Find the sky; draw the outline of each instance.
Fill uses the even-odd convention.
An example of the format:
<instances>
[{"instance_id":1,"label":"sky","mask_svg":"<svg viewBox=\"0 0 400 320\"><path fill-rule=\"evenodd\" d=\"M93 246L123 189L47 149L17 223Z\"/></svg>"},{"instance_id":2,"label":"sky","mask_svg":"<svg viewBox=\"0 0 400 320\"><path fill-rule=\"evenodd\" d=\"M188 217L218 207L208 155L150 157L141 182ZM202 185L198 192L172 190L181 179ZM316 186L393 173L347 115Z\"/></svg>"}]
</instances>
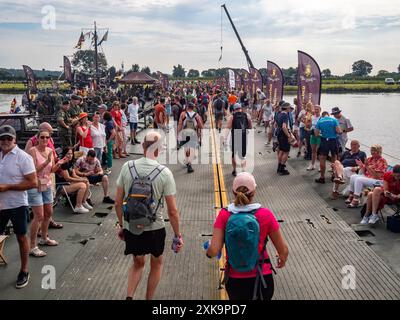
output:
<instances>
[{"instance_id":1,"label":"sky","mask_svg":"<svg viewBox=\"0 0 400 320\"><path fill-rule=\"evenodd\" d=\"M285 68L297 66L297 50L305 51L314 57L322 69L329 68L333 74L340 75L350 72L353 62L362 59L372 63L374 75L380 70L396 71L400 63L399 47L400 21L400 9L399 0L246 0L236 0L217 1L211 0L98 0L88 1L72 0L0 0L0 67L19 68L25 63L34 69L61 70L63 55L72 56L82 28L91 28L95 20L99 28L109 29L108 41L101 46L107 58L109 66L114 65L119 69L123 61L126 70L136 63L142 67L149 66L152 71L159 71L171 74L174 65L181 64L187 71L192 68L200 71L212 68L226 67L243 68L247 66L246 60L226 15L221 10L221 4L225 3L256 68L265 68L268 59ZM221 12L222 16L222 59L219 63L221 42ZM83 48L89 48L89 40ZM106 30L99 30L101 36Z\"/></svg>"}]
</instances>

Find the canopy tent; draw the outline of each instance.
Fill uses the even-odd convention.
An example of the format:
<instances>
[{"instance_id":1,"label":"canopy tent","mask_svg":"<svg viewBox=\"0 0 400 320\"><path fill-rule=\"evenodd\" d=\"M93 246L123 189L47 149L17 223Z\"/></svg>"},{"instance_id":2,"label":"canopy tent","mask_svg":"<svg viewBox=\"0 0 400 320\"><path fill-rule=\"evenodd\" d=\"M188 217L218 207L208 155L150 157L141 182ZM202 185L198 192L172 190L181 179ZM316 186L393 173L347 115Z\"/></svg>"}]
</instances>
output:
<instances>
[{"instance_id":1,"label":"canopy tent","mask_svg":"<svg viewBox=\"0 0 400 320\"><path fill-rule=\"evenodd\" d=\"M118 83L125 84L153 84L157 81L156 80L145 73L143 72L129 72L119 80L118 79Z\"/></svg>"}]
</instances>

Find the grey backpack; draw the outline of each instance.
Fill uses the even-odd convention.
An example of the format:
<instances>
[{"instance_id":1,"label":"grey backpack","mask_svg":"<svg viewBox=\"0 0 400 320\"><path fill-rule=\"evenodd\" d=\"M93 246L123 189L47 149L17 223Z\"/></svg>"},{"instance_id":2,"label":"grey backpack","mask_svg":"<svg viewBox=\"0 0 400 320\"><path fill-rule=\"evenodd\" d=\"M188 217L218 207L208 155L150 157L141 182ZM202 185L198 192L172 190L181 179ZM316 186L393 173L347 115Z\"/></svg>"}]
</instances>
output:
<instances>
[{"instance_id":1,"label":"grey backpack","mask_svg":"<svg viewBox=\"0 0 400 320\"><path fill-rule=\"evenodd\" d=\"M159 200L154 198L153 182L166 166L160 165L151 172L151 173L144 177L140 177L135 166L134 161L130 161L128 165L133 181L128 195L125 200L124 211L124 218L129 224L129 231L135 234L139 233L136 226L139 224L143 226L147 226L156 221L156 214L158 209L161 204L162 198L162 194Z\"/></svg>"}]
</instances>

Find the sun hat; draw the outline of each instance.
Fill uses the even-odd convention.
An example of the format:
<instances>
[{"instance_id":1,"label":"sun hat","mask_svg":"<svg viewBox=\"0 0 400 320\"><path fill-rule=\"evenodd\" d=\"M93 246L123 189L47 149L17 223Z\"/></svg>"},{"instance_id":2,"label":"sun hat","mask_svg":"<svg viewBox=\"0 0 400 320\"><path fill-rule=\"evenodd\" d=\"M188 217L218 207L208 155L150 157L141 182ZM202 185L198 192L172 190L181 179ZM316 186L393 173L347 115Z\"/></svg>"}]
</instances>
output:
<instances>
[{"instance_id":1,"label":"sun hat","mask_svg":"<svg viewBox=\"0 0 400 320\"><path fill-rule=\"evenodd\" d=\"M81 113L79 115L79 120L84 119L82 118L88 117L88 114L85 112Z\"/></svg>"}]
</instances>

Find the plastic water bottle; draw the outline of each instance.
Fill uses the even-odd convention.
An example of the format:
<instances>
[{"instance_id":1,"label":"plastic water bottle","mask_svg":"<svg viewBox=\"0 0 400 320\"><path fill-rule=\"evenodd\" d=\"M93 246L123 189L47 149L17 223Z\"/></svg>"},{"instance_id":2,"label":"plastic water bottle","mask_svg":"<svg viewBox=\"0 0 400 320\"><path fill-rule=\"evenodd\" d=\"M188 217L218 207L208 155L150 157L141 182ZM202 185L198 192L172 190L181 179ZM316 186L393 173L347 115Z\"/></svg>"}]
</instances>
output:
<instances>
[{"instance_id":1,"label":"plastic water bottle","mask_svg":"<svg viewBox=\"0 0 400 320\"><path fill-rule=\"evenodd\" d=\"M203 244L203 248L206 250L209 248L210 244L210 240L208 240ZM220 258L221 260L222 254L222 252L220 251L217 256L218 261Z\"/></svg>"},{"instance_id":2,"label":"plastic water bottle","mask_svg":"<svg viewBox=\"0 0 400 320\"><path fill-rule=\"evenodd\" d=\"M179 252L177 250L177 246L181 243L180 241L180 237L174 237L173 240L171 248L175 253Z\"/></svg>"}]
</instances>

